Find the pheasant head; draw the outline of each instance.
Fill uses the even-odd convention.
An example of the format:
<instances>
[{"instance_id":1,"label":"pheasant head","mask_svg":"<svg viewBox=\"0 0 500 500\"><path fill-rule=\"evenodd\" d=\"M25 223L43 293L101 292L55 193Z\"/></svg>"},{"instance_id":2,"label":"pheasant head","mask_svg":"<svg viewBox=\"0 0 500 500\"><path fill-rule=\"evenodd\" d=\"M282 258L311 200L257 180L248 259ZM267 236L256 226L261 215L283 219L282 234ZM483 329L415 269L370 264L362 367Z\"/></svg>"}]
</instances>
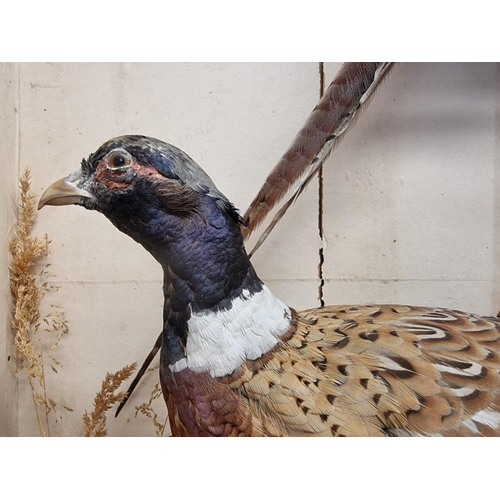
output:
<instances>
[{"instance_id":1,"label":"pheasant head","mask_svg":"<svg viewBox=\"0 0 500 500\"><path fill-rule=\"evenodd\" d=\"M76 204L102 213L120 230L145 247L163 267L165 304L162 359L175 370L187 367L219 376L228 375L246 359L255 359L277 344L281 335L289 330L291 313L289 308L273 296L257 276L244 248L240 227L241 219L235 208L217 188L208 175L183 151L158 139L135 135L116 137L107 142L82 162L79 170L51 185L42 196L38 206Z\"/></svg>"}]
</instances>

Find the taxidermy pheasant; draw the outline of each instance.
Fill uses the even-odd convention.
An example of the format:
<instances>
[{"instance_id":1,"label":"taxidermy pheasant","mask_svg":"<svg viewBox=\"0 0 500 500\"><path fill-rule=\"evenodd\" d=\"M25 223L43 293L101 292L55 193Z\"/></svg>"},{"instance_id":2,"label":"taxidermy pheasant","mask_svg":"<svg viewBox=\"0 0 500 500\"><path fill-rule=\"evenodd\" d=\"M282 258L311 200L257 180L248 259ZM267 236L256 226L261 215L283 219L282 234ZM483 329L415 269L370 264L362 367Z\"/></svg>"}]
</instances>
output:
<instances>
[{"instance_id":1,"label":"taxidermy pheasant","mask_svg":"<svg viewBox=\"0 0 500 500\"><path fill-rule=\"evenodd\" d=\"M164 268L164 326L162 334L160 377L173 435L254 436L293 436L470 435L496 435L500 429L500 320L449 310L396 305L336 306L298 312L277 299L258 277L245 251L238 212L202 169L185 152L159 140L142 136L122 136L107 142L82 162L81 169L49 187L41 198L40 206L74 204L103 213L116 227L144 246Z\"/></svg>"},{"instance_id":2,"label":"taxidermy pheasant","mask_svg":"<svg viewBox=\"0 0 500 500\"><path fill-rule=\"evenodd\" d=\"M164 274L164 323L161 339L160 378L173 436L345 436L500 435L500 319L483 317L453 310L396 305L332 306L298 312L275 297L257 275L245 250L242 229L247 232L254 221L246 219L244 227L238 212L207 175L186 153L158 139L135 135L112 138L82 162L81 169L47 188L38 206L75 204L103 213L117 228L145 247L162 266ZM325 134L319 149L335 140L339 135ZM313 154L312 163L320 164L326 154Z\"/></svg>"}]
</instances>

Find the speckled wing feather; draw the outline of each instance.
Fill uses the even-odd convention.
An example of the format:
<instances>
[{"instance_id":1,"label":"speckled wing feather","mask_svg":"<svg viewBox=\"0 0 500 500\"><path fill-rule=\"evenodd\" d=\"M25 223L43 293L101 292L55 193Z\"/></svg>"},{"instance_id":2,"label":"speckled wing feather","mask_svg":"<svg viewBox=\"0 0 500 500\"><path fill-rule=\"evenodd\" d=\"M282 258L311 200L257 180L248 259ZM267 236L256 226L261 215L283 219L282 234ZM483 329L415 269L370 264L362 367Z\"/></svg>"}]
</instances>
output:
<instances>
[{"instance_id":1,"label":"speckled wing feather","mask_svg":"<svg viewBox=\"0 0 500 500\"><path fill-rule=\"evenodd\" d=\"M231 387L245 400L249 401L253 417L261 422L253 434L289 436L333 436L500 435L500 358L500 319L486 318L452 310L391 305L378 306L339 306L298 312L295 333L256 367L256 362L247 362L230 382Z\"/></svg>"},{"instance_id":2,"label":"speckled wing feather","mask_svg":"<svg viewBox=\"0 0 500 500\"><path fill-rule=\"evenodd\" d=\"M245 240L261 224L270 211L276 206L289 190L293 189L292 195L275 217L256 244L252 253L258 248L288 208L300 194L320 166L339 142L342 136L354 122L359 110L366 104L391 67L392 63L345 63L340 70L292 142L288 149L271 172L244 215L242 230Z\"/></svg>"}]
</instances>

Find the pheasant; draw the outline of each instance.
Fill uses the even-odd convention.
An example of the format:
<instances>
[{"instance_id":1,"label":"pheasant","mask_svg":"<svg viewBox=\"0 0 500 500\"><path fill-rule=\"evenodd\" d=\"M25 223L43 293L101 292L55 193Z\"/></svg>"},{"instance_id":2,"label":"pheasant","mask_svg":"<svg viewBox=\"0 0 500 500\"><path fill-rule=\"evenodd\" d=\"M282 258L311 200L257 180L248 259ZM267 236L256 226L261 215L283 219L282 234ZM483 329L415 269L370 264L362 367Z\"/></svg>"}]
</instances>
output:
<instances>
[{"instance_id":1,"label":"pheasant","mask_svg":"<svg viewBox=\"0 0 500 500\"><path fill-rule=\"evenodd\" d=\"M160 140L144 136L130 135L111 139L81 163L81 169L51 185L42 196L38 206L76 204L102 213L120 230L142 245L162 265L164 276L164 304L160 362L160 378L173 436L339 436L500 435L500 319L446 309L395 305L345 305L298 311L280 301L259 278L246 252L241 229L242 220L232 203L220 192L207 174L183 151Z\"/></svg>"}]
</instances>

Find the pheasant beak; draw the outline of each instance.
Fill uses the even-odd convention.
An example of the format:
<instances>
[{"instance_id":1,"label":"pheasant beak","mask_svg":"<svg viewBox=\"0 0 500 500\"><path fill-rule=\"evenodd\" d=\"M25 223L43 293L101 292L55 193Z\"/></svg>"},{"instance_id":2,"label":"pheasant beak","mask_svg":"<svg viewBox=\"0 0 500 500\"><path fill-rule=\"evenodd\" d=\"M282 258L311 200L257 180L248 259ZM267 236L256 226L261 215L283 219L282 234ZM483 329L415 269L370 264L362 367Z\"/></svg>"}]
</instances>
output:
<instances>
[{"instance_id":1,"label":"pheasant beak","mask_svg":"<svg viewBox=\"0 0 500 500\"><path fill-rule=\"evenodd\" d=\"M75 178L75 174L72 174L55 182L47 188L40 198L38 205L38 210L47 205L51 205L58 206L76 204L81 205L84 199L94 199L94 196L86 190L78 186L77 183L79 179Z\"/></svg>"}]
</instances>

